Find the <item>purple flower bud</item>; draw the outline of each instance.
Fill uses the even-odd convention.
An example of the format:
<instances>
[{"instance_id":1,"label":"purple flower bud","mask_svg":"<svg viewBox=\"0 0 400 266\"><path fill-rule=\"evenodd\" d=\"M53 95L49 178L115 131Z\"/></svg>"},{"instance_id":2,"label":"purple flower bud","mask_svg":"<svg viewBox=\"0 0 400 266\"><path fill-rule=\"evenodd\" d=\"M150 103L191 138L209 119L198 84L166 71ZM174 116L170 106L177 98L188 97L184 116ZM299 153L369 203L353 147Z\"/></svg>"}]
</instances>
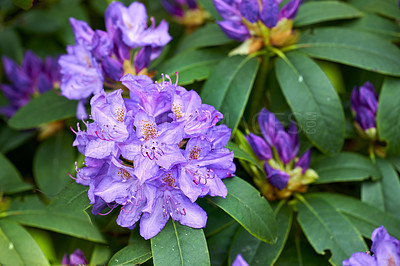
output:
<instances>
[{"instance_id":1,"label":"purple flower bud","mask_svg":"<svg viewBox=\"0 0 400 266\"><path fill-rule=\"evenodd\" d=\"M259 159L261 160L265 160L266 161L272 158L272 153L271 149L265 141L264 139L252 133L250 133L247 137L246 135L246 139Z\"/></svg>"},{"instance_id":2,"label":"purple flower bud","mask_svg":"<svg viewBox=\"0 0 400 266\"><path fill-rule=\"evenodd\" d=\"M378 105L378 97L373 86L370 82L365 82L360 88L354 87L351 97L351 106L352 110L355 114L355 119L362 129L365 130L372 128L376 128L376 116Z\"/></svg>"},{"instance_id":3,"label":"purple flower bud","mask_svg":"<svg viewBox=\"0 0 400 266\"><path fill-rule=\"evenodd\" d=\"M278 169L273 168L267 163L264 164L264 169L266 173L267 177L268 180L271 185L281 190L285 188L287 186L290 176L285 172Z\"/></svg>"},{"instance_id":4,"label":"purple flower bud","mask_svg":"<svg viewBox=\"0 0 400 266\"><path fill-rule=\"evenodd\" d=\"M228 37L234 40L239 41L243 41L251 37L250 33L246 26L240 23L234 21L226 20L224 21L217 21L217 23Z\"/></svg>"},{"instance_id":5,"label":"purple flower bud","mask_svg":"<svg viewBox=\"0 0 400 266\"><path fill-rule=\"evenodd\" d=\"M88 263L86 260L84 253L79 249L76 249L68 258L68 254L66 253L63 258L61 264L70 266L69 265L73 266L80 265L87 265Z\"/></svg>"},{"instance_id":6,"label":"purple flower bud","mask_svg":"<svg viewBox=\"0 0 400 266\"><path fill-rule=\"evenodd\" d=\"M242 16L248 20L249 22L254 23L258 20L259 12L259 5L258 0L242 0L242 1L239 6Z\"/></svg>"},{"instance_id":7,"label":"purple flower bud","mask_svg":"<svg viewBox=\"0 0 400 266\"><path fill-rule=\"evenodd\" d=\"M311 149L309 149L300 157L296 164L296 167L301 167L302 169L302 174L304 174L306 170L310 167L311 159Z\"/></svg>"},{"instance_id":8,"label":"purple flower bud","mask_svg":"<svg viewBox=\"0 0 400 266\"><path fill-rule=\"evenodd\" d=\"M232 266L248 266L248 264L244 259L241 254L238 254L235 259L233 263L232 262Z\"/></svg>"},{"instance_id":9,"label":"purple flower bud","mask_svg":"<svg viewBox=\"0 0 400 266\"><path fill-rule=\"evenodd\" d=\"M379 266L382 265L400 265L400 241L393 237L389 235L386 229L381 225L372 232L371 238L372 242L371 250L373 253L373 257L369 253L361 252L354 253L350 258L343 261L343 266L373 265Z\"/></svg>"},{"instance_id":10,"label":"purple flower bud","mask_svg":"<svg viewBox=\"0 0 400 266\"><path fill-rule=\"evenodd\" d=\"M297 13L301 0L291 0L280 10L279 15L279 20L283 18L286 18L292 20L294 19Z\"/></svg>"},{"instance_id":11,"label":"purple flower bud","mask_svg":"<svg viewBox=\"0 0 400 266\"><path fill-rule=\"evenodd\" d=\"M277 1L275 0L262 0L262 6L260 14L260 20L264 23L266 27L271 28L275 26L278 22L279 6Z\"/></svg>"},{"instance_id":12,"label":"purple flower bud","mask_svg":"<svg viewBox=\"0 0 400 266\"><path fill-rule=\"evenodd\" d=\"M279 120L277 119L275 115L264 108L259 112L258 117L258 123L262 134L264 138L269 146L275 146L275 140L276 136L280 131L284 131L283 127Z\"/></svg>"}]
</instances>

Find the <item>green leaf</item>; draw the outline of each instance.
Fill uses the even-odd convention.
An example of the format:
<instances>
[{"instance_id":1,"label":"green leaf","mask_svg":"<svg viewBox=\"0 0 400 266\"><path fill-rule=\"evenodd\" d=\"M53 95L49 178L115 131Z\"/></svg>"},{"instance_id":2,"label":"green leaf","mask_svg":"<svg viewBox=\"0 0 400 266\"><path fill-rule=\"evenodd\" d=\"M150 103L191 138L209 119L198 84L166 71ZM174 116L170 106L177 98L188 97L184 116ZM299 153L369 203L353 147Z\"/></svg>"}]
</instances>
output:
<instances>
[{"instance_id":1,"label":"green leaf","mask_svg":"<svg viewBox=\"0 0 400 266\"><path fill-rule=\"evenodd\" d=\"M393 157L389 158L390 161L397 170L399 173L400 171L400 156L396 156L398 157Z\"/></svg>"},{"instance_id":2,"label":"green leaf","mask_svg":"<svg viewBox=\"0 0 400 266\"><path fill-rule=\"evenodd\" d=\"M5 266L12 265L10 266L19 265L50 265L42 251L39 246L28 232L21 226L13 222L9 221L3 218L0 222L0 264Z\"/></svg>"},{"instance_id":3,"label":"green leaf","mask_svg":"<svg viewBox=\"0 0 400 266\"><path fill-rule=\"evenodd\" d=\"M378 35L389 40L398 40L400 37L400 29L397 24L393 21L389 19L370 13L366 13L361 18L357 19L345 24L345 26L349 27L356 30L370 32Z\"/></svg>"},{"instance_id":4,"label":"green leaf","mask_svg":"<svg viewBox=\"0 0 400 266\"><path fill-rule=\"evenodd\" d=\"M228 251L231 244L234 236L240 226L238 223L234 222L235 223L229 223L228 226L218 233L208 238L207 239L208 246L210 254L211 265L226 265Z\"/></svg>"},{"instance_id":5,"label":"green leaf","mask_svg":"<svg viewBox=\"0 0 400 266\"><path fill-rule=\"evenodd\" d=\"M378 134L381 141L385 141L387 144L387 150L386 150L389 155L400 155L400 120L398 116L400 112L400 79L393 79L387 78L384 83L381 91L379 97L378 109L377 114L377 124Z\"/></svg>"},{"instance_id":6,"label":"green leaf","mask_svg":"<svg viewBox=\"0 0 400 266\"><path fill-rule=\"evenodd\" d=\"M254 237L244 230L240 230L232 244L230 251L230 265L239 253L240 253L249 265L274 265L282 251L286 242L291 226L293 214L291 208L286 204L275 210L277 223L279 224L278 231L278 238L276 244L267 244Z\"/></svg>"},{"instance_id":7,"label":"green leaf","mask_svg":"<svg viewBox=\"0 0 400 266\"><path fill-rule=\"evenodd\" d=\"M380 181L363 181L361 185L361 201L372 205L384 211L385 207L384 206L384 198L382 185Z\"/></svg>"},{"instance_id":8,"label":"green leaf","mask_svg":"<svg viewBox=\"0 0 400 266\"><path fill-rule=\"evenodd\" d=\"M227 145L227 146L225 147L234 152L234 157L251 163L255 165L262 170L263 170L259 163L254 160L251 155L246 152L239 147L239 146L234 143L230 141Z\"/></svg>"},{"instance_id":9,"label":"green leaf","mask_svg":"<svg viewBox=\"0 0 400 266\"><path fill-rule=\"evenodd\" d=\"M219 52L214 50L195 50L181 53L168 60L158 67L157 71L161 74L167 74L172 77L173 77L177 71L179 76L178 85L185 85L193 83L196 81L200 81L208 78L217 63L225 56L224 53Z\"/></svg>"},{"instance_id":10,"label":"green leaf","mask_svg":"<svg viewBox=\"0 0 400 266\"><path fill-rule=\"evenodd\" d=\"M77 212L81 212L87 209L91 206L90 201L88 197L88 187L72 182L67 186L56 196L51 202L49 206L48 206L50 210L58 210L56 209L65 210L73 210Z\"/></svg>"},{"instance_id":11,"label":"green leaf","mask_svg":"<svg viewBox=\"0 0 400 266\"><path fill-rule=\"evenodd\" d=\"M340 100L333 86L327 76L315 62L305 55L297 52L287 53L287 59L279 58L276 63L276 74L283 93L299 125L303 131L308 137L312 143L325 153L334 153L339 152L344 142L345 130L345 121L344 114Z\"/></svg>"},{"instance_id":12,"label":"green leaf","mask_svg":"<svg viewBox=\"0 0 400 266\"><path fill-rule=\"evenodd\" d=\"M360 154L348 152L342 152L333 156L322 156L313 162L311 167L318 173L319 179L315 182L320 184L325 183L338 182L342 182L361 181L369 178L378 179L380 178L380 174L376 166L372 163L370 159Z\"/></svg>"},{"instance_id":13,"label":"green leaf","mask_svg":"<svg viewBox=\"0 0 400 266\"><path fill-rule=\"evenodd\" d=\"M106 265L112 255L109 246L108 246L97 244L95 246L90 259L90 265Z\"/></svg>"},{"instance_id":14,"label":"green leaf","mask_svg":"<svg viewBox=\"0 0 400 266\"><path fill-rule=\"evenodd\" d=\"M36 133L32 131L19 131L10 129L8 126L5 126L0 128L0 152L5 154L6 153L18 147L30 138Z\"/></svg>"},{"instance_id":15,"label":"green leaf","mask_svg":"<svg viewBox=\"0 0 400 266\"><path fill-rule=\"evenodd\" d=\"M201 96L203 103L212 105L224 115L223 123L227 125L234 132L240 121L249 97L257 72L259 65L259 59L254 57L234 56L232 57L228 57L220 61L213 71L209 78L202 89Z\"/></svg>"},{"instance_id":16,"label":"green leaf","mask_svg":"<svg viewBox=\"0 0 400 266\"><path fill-rule=\"evenodd\" d=\"M400 226L399 228L400 221L393 216L388 213L381 210L372 205L362 202L357 199L342 195L323 192L325 193L316 193L308 194L307 198L314 198L319 200L323 200L327 202L336 209L347 216L362 234L365 237L370 238L371 234L373 230L383 224L387 230L395 237L399 239L400 237Z\"/></svg>"},{"instance_id":17,"label":"green leaf","mask_svg":"<svg viewBox=\"0 0 400 266\"><path fill-rule=\"evenodd\" d=\"M216 20L222 20L222 17L221 17L216 9L214 4L213 1L207 0L197 0L197 4L198 2L204 9L205 10L210 13L212 17Z\"/></svg>"},{"instance_id":18,"label":"green leaf","mask_svg":"<svg viewBox=\"0 0 400 266\"><path fill-rule=\"evenodd\" d=\"M4 30L0 30L0 54L5 55L17 61L18 62L22 60L22 46L20 38L16 31L12 29L2 29Z\"/></svg>"},{"instance_id":19,"label":"green leaf","mask_svg":"<svg viewBox=\"0 0 400 266\"><path fill-rule=\"evenodd\" d=\"M326 249L330 250L332 255L329 260L332 264L341 265L342 261L350 257L353 253L368 250L368 249L360 233L348 219L325 201L323 200L307 196L303 198L300 196L295 203L298 213L297 219L307 238L317 253L324 254Z\"/></svg>"},{"instance_id":20,"label":"green leaf","mask_svg":"<svg viewBox=\"0 0 400 266\"><path fill-rule=\"evenodd\" d=\"M15 193L31 189L32 185L24 182L20 174L13 164L2 154L0 153L0 194L3 193L12 194L10 193Z\"/></svg>"},{"instance_id":21,"label":"green leaf","mask_svg":"<svg viewBox=\"0 0 400 266\"><path fill-rule=\"evenodd\" d=\"M36 33L51 33L56 31L60 29L61 23L55 19L48 11L37 9L32 9L32 10L23 14L18 20L18 26L22 29L29 32Z\"/></svg>"},{"instance_id":22,"label":"green leaf","mask_svg":"<svg viewBox=\"0 0 400 266\"><path fill-rule=\"evenodd\" d=\"M274 243L277 238L277 224L273 212L266 199L260 196L260 193L253 187L245 181L238 177L233 177L233 178L223 180L228 190L228 194L225 199L217 197L210 198L210 200L227 213L247 230L250 234L263 241L269 243Z\"/></svg>"},{"instance_id":23,"label":"green leaf","mask_svg":"<svg viewBox=\"0 0 400 266\"><path fill-rule=\"evenodd\" d=\"M151 242L143 240L142 242L138 243L131 244L123 248L113 255L113 256L110 260L108 265L112 266L121 265L134 265L141 264L149 260L152 256L152 255L150 243Z\"/></svg>"},{"instance_id":24,"label":"green leaf","mask_svg":"<svg viewBox=\"0 0 400 266\"><path fill-rule=\"evenodd\" d=\"M376 162L379 170L380 170L382 177L380 181L382 185L383 194L384 198L385 210L392 215L400 220L400 185L399 176L391 164L386 160L381 158L377 158Z\"/></svg>"},{"instance_id":25,"label":"green leaf","mask_svg":"<svg viewBox=\"0 0 400 266\"><path fill-rule=\"evenodd\" d=\"M378 73L391 75L400 76L400 50L394 45L387 40L385 40L376 35L365 32L342 28L319 28L311 31L303 32L300 37L299 44L301 46L300 50L315 58L323 59L357 67Z\"/></svg>"},{"instance_id":26,"label":"green leaf","mask_svg":"<svg viewBox=\"0 0 400 266\"><path fill-rule=\"evenodd\" d=\"M60 132L51 138L41 143L35 155L33 165L33 170L36 183L43 192L48 195L54 195L60 192L71 180L68 174L74 167L74 151L72 146L73 140L72 136L65 132Z\"/></svg>"},{"instance_id":27,"label":"green leaf","mask_svg":"<svg viewBox=\"0 0 400 266\"><path fill-rule=\"evenodd\" d=\"M13 202L11 208L6 212L2 213L2 216L5 216L21 224L48 230L73 236L79 238L102 243L105 241L98 228L92 224L88 215L84 212L78 212L65 209L54 209L52 210L45 207L37 198L31 196L25 198L23 202Z\"/></svg>"},{"instance_id":28,"label":"green leaf","mask_svg":"<svg viewBox=\"0 0 400 266\"><path fill-rule=\"evenodd\" d=\"M23 9L27 10L32 7L34 0L10 0L14 3L13 4Z\"/></svg>"},{"instance_id":29,"label":"green leaf","mask_svg":"<svg viewBox=\"0 0 400 266\"><path fill-rule=\"evenodd\" d=\"M223 45L227 43L232 42L232 40L228 38L217 24L213 23L210 23L197 30L191 34L186 36L182 41L177 49L177 53L180 53L185 50L202 48L206 47L213 46Z\"/></svg>"},{"instance_id":30,"label":"green leaf","mask_svg":"<svg viewBox=\"0 0 400 266\"><path fill-rule=\"evenodd\" d=\"M380 15L382 15L396 20L400 19L400 13L398 5L398 2L395 0L379 0L379 4L374 0L350 0L349 3L360 9L360 10L374 12Z\"/></svg>"},{"instance_id":31,"label":"green leaf","mask_svg":"<svg viewBox=\"0 0 400 266\"><path fill-rule=\"evenodd\" d=\"M157 235L151 239L151 247L153 258L153 262L155 266L164 265L168 262L168 265L210 265L209 255L206 241L203 230L191 228L180 224L170 219L162 231Z\"/></svg>"},{"instance_id":32,"label":"green leaf","mask_svg":"<svg viewBox=\"0 0 400 266\"><path fill-rule=\"evenodd\" d=\"M317 23L335 20L346 19L358 18L362 16L362 13L351 5L342 2L334 1L322 1L318 2L307 2L299 6L298 14L297 14L294 20L294 24L296 27L309 25Z\"/></svg>"},{"instance_id":33,"label":"green leaf","mask_svg":"<svg viewBox=\"0 0 400 266\"><path fill-rule=\"evenodd\" d=\"M57 94L54 90L50 91L40 95L36 98L32 99L29 103L17 111L17 112L8 122L10 127L21 130L22 129L28 129L33 128L45 123L49 123L55 121L72 117L74 117L76 114L77 101L69 100L62 96Z\"/></svg>"}]
</instances>

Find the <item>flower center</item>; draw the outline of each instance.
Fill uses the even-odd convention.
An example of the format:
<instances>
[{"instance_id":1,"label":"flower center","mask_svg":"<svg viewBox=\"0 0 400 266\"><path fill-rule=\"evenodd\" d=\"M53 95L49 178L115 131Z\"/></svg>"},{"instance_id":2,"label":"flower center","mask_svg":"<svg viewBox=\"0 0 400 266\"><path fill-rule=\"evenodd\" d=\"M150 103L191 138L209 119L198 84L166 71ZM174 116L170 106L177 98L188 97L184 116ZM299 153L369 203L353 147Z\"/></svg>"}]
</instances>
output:
<instances>
[{"instance_id":1,"label":"flower center","mask_svg":"<svg viewBox=\"0 0 400 266\"><path fill-rule=\"evenodd\" d=\"M190 150L189 154L189 158L190 160L194 160L199 158L201 153L201 150L197 145L195 146Z\"/></svg>"},{"instance_id":2,"label":"flower center","mask_svg":"<svg viewBox=\"0 0 400 266\"><path fill-rule=\"evenodd\" d=\"M126 181L127 180L131 178L132 176L126 169L122 168L120 168L118 172L118 175Z\"/></svg>"},{"instance_id":3,"label":"flower center","mask_svg":"<svg viewBox=\"0 0 400 266\"><path fill-rule=\"evenodd\" d=\"M116 120L120 122L124 122L124 120L125 110L122 108L116 108L115 112L117 120L116 118Z\"/></svg>"},{"instance_id":4,"label":"flower center","mask_svg":"<svg viewBox=\"0 0 400 266\"><path fill-rule=\"evenodd\" d=\"M154 123L148 121L142 120L142 122L140 132L142 134L144 139L147 140L154 139L158 137L159 133L157 129L154 124Z\"/></svg>"}]
</instances>

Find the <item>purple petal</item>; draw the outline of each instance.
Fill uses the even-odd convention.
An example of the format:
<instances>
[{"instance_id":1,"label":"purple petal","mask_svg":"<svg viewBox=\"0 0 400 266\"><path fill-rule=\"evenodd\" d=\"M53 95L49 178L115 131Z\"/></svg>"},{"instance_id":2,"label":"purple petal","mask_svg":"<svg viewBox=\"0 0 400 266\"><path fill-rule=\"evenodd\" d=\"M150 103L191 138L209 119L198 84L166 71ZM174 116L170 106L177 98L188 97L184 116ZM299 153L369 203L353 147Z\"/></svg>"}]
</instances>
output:
<instances>
[{"instance_id":1,"label":"purple petal","mask_svg":"<svg viewBox=\"0 0 400 266\"><path fill-rule=\"evenodd\" d=\"M299 141L298 130L296 124L296 122L292 121L288 129L287 128L287 132L291 140L292 149L291 156L292 159L296 157L299 151L300 146Z\"/></svg>"},{"instance_id":2,"label":"purple petal","mask_svg":"<svg viewBox=\"0 0 400 266\"><path fill-rule=\"evenodd\" d=\"M171 3L171 1L167 0L161 0L161 3L165 10L170 14L174 16L181 17L185 16L184 15L184 12L182 8L175 4Z\"/></svg>"},{"instance_id":3,"label":"purple petal","mask_svg":"<svg viewBox=\"0 0 400 266\"><path fill-rule=\"evenodd\" d=\"M352 255L349 259L343 261L343 266L379 266L376 261L375 258L366 253L358 252L353 254Z\"/></svg>"},{"instance_id":4,"label":"purple petal","mask_svg":"<svg viewBox=\"0 0 400 266\"><path fill-rule=\"evenodd\" d=\"M302 174L304 174L306 170L310 167L311 159L311 149L309 149L301 156L295 166L297 167L301 167L302 169Z\"/></svg>"},{"instance_id":5,"label":"purple petal","mask_svg":"<svg viewBox=\"0 0 400 266\"><path fill-rule=\"evenodd\" d=\"M230 0L213 0L214 5L217 10L223 19L238 22L240 22L242 18L241 17L241 13L237 5L234 1Z\"/></svg>"},{"instance_id":6,"label":"purple petal","mask_svg":"<svg viewBox=\"0 0 400 266\"><path fill-rule=\"evenodd\" d=\"M153 237L159 233L165 226L169 218L169 214L165 215L163 207L164 202L163 201L163 195L159 195L156 201L155 202L154 209L152 213L144 213L140 221L140 234L143 238L147 240ZM161 194L162 192L158 193Z\"/></svg>"},{"instance_id":7,"label":"purple petal","mask_svg":"<svg viewBox=\"0 0 400 266\"><path fill-rule=\"evenodd\" d=\"M272 158L272 153L271 149L265 141L264 139L252 133L250 133L246 138L248 142L257 156L260 160L264 160L266 161Z\"/></svg>"},{"instance_id":8,"label":"purple petal","mask_svg":"<svg viewBox=\"0 0 400 266\"><path fill-rule=\"evenodd\" d=\"M359 92L359 101L360 105L364 106L371 110L374 114L376 114L378 106L378 95L377 95L373 86L370 82L366 82L360 87Z\"/></svg>"},{"instance_id":9,"label":"purple petal","mask_svg":"<svg viewBox=\"0 0 400 266\"><path fill-rule=\"evenodd\" d=\"M23 61L21 66L25 73L33 80L35 80L43 70L43 65L42 60L31 51L28 50L25 54Z\"/></svg>"},{"instance_id":10,"label":"purple petal","mask_svg":"<svg viewBox=\"0 0 400 266\"><path fill-rule=\"evenodd\" d=\"M285 132L283 131L279 131L275 138L275 147L280 158L284 164L288 164L297 154L297 150L295 155L292 154L293 150L292 140L290 136Z\"/></svg>"},{"instance_id":11,"label":"purple petal","mask_svg":"<svg viewBox=\"0 0 400 266\"><path fill-rule=\"evenodd\" d=\"M264 138L269 146L275 146L275 137L278 133L279 132L284 130L282 125L275 115L264 108L259 112L258 117L258 121L261 132Z\"/></svg>"},{"instance_id":12,"label":"purple petal","mask_svg":"<svg viewBox=\"0 0 400 266\"><path fill-rule=\"evenodd\" d=\"M244 18L246 18L249 22L254 23L258 20L259 12L259 5L258 0L242 0L242 1L239 6L241 13L242 14Z\"/></svg>"},{"instance_id":13,"label":"purple petal","mask_svg":"<svg viewBox=\"0 0 400 266\"><path fill-rule=\"evenodd\" d=\"M148 67L150 63L151 51L152 50L150 46L144 46L146 47L142 47L136 55L134 60L134 64L136 71L136 73L138 73L143 69Z\"/></svg>"},{"instance_id":14,"label":"purple petal","mask_svg":"<svg viewBox=\"0 0 400 266\"><path fill-rule=\"evenodd\" d=\"M241 254L238 254L235 259L233 263L232 262L232 266L248 266L248 264L244 259Z\"/></svg>"},{"instance_id":15,"label":"purple petal","mask_svg":"<svg viewBox=\"0 0 400 266\"><path fill-rule=\"evenodd\" d=\"M289 176L286 172L280 171L282 170L272 168L268 163L265 163L264 166L265 171L267 175L267 178L270 184L275 187L281 190L285 188L287 185L290 177Z\"/></svg>"},{"instance_id":16,"label":"purple petal","mask_svg":"<svg viewBox=\"0 0 400 266\"><path fill-rule=\"evenodd\" d=\"M286 18L292 20L294 19L297 13L301 0L291 0L280 10L279 15L279 20L282 18Z\"/></svg>"},{"instance_id":17,"label":"purple petal","mask_svg":"<svg viewBox=\"0 0 400 266\"><path fill-rule=\"evenodd\" d=\"M75 38L76 43L85 47L85 48L90 50L93 49L96 44L95 42L94 44L94 38L95 32L90 27L87 22L78 20L71 17L69 20L73 30Z\"/></svg>"},{"instance_id":18,"label":"purple petal","mask_svg":"<svg viewBox=\"0 0 400 266\"><path fill-rule=\"evenodd\" d=\"M276 0L262 0L262 8L260 14L260 20L264 23L266 27L270 28L275 27L278 21L279 10L279 6Z\"/></svg>"},{"instance_id":19,"label":"purple petal","mask_svg":"<svg viewBox=\"0 0 400 266\"><path fill-rule=\"evenodd\" d=\"M374 113L370 110L369 109L362 106L360 106L357 111L355 121L360 125L363 130L366 130L370 128L375 128L376 126L376 117Z\"/></svg>"},{"instance_id":20,"label":"purple petal","mask_svg":"<svg viewBox=\"0 0 400 266\"><path fill-rule=\"evenodd\" d=\"M112 79L114 81L119 81L120 79L123 75L123 66L119 61L112 57L104 57L102 61L102 68L108 78Z\"/></svg>"},{"instance_id":21,"label":"purple petal","mask_svg":"<svg viewBox=\"0 0 400 266\"><path fill-rule=\"evenodd\" d=\"M246 26L238 22L236 22L227 20L225 21L217 21L217 23L228 37L234 40L242 42L251 37L251 35Z\"/></svg>"},{"instance_id":22,"label":"purple petal","mask_svg":"<svg viewBox=\"0 0 400 266\"><path fill-rule=\"evenodd\" d=\"M87 262L84 254L80 249L76 249L70 256L70 264L73 265L85 265L89 263Z\"/></svg>"}]
</instances>

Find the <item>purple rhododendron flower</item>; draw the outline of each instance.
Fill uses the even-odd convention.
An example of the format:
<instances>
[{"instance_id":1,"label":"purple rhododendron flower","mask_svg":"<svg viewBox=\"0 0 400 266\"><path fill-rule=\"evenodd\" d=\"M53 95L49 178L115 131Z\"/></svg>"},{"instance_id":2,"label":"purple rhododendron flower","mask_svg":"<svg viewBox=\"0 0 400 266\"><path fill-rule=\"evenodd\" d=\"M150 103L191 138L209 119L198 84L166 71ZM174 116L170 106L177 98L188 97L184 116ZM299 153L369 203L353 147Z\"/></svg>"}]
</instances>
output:
<instances>
[{"instance_id":1,"label":"purple rhododendron flower","mask_svg":"<svg viewBox=\"0 0 400 266\"><path fill-rule=\"evenodd\" d=\"M85 22L70 18L70 22L75 38L75 45L66 47L68 54L61 56L59 62L62 77L60 86L62 93L66 98L80 101L77 112L77 118L87 118L84 106L90 96L99 94L104 91L103 86L111 86L119 81L122 76L126 73L136 74L140 72L146 73L150 62L159 56L163 47L172 39L168 33L168 25L164 20L156 27L153 17L151 20L151 25L147 27L147 15L145 5L134 1L127 9L121 2L113 2L108 7L105 13L106 31L94 30ZM140 48L137 53L132 53L132 49Z\"/></svg>"},{"instance_id":2,"label":"purple rhododendron flower","mask_svg":"<svg viewBox=\"0 0 400 266\"><path fill-rule=\"evenodd\" d=\"M358 266L365 265L372 266L395 265L400 265L400 241L393 237L389 235L386 229L381 225L372 232L371 237L372 243L371 250L373 253L372 257L367 251L366 253L360 252L354 253L350 258L343 261L343 266Z\"/></svg>"},{"instance_id":3,"label":"purple rhododendron flower","mask_svg":"<svg viewBox=\"0 0 400 266\"><path fill-rule=\"evenodd\" d=\"M4 95L9 101L9 106L0 107L0 114L10 117L14 115L17 110L29 102L32 96L37 93L43 93L52 89L59 81L57 59L49 57L47 57L44 61L38 57L31 51L27 51L21 65L19 65L14 61L6 56L2 56L2 60L5 74L11 84L0 84L0 88Z\"/></svg>"},{"instance_id":4,"label":"purple rhododendron flower","mask_svg":"<svg viewBox=\"0 0 400 266\"><path fill-rule=\"evenodd\" d=\"M107 93L103 92L94 96L90 101L92 113L90 117L93 122L85 122L86 131L82 131L78 126L74 144L85 157L84 166L80 170L77 166L76 182L89 187L88 196L93 207L92 213L104 215L120 206L120 212L116 222L121 226L132 229L140 219L140 234L147 239L152 238L163 228L170 217L184 225L196 228L204 228L208 215L194 202L205 195L226 197L227 189L221 180L234 175L235 169L232 152L225 148L232 132L224 125L215 126L223 115L212 107L202 103L198 94L194 91L189 91L169 81L156 83L146 76L135 76L128 74L121 78L121 82L130 90L130 98L122 98L122 89ZM108 210L103 214L104 209Z\"/></svg>"},{"instance_id":5,"label":"purple rhododendron flower","mask_svg":"<svg viewBox=\"0 0 400 266\"><path fill-rule=\"evenodd\" d=\"M287 165L292 166L294 161L294 168L301 167L301 173L303 176L310 167L311 157L311 150L309 150L303 154L299 159L298 156L300 146L296 123L292 122L286 131L274 114L263 108L258 115L258 121L262 137L256 135L252 133L245 137L256 155L261 161L264 161L264 169L268 180L271 185L281 190L287 187L291 174L287 172Z\"/></svg>"},{"instance_id":6,"label":"purple rhododendron flower","mask_svg":"<svg viewBox=\"0 0 400 266\"><path fill-rule=\"evenodd\" d=\"M357 124L361 127L361 130L365 131L367 135L373 139L377 138L376 137L376 117L378 105L378 96L373 85L369 82L365 82L360 88L354 87L351 96L351 107L352 111L355 116L355 120Z\"/></svg>"},{"instance_id":7,"label":"purple rhododendron flower","mask_svg":"<svg viewBox=\"0 0 400 266\"><path fill-rule=\"evenodd\" d=\"M87 265L88 263L83 252L79 249L76 249L71 255L65 254L62 260L61 264L63 265L72 266L83 265Z\"/></svg>"},{"instance_id":8,"label":"purple rhododendron flower","mask_svg":"<svg viewBox=\"0 0 400 266\"><path fill-rule=\"evenodd\" d=\"M249 265L244 259L241 254L238 254L235 259L233 263L232 262L232 266L247 266Z\"/></svg>"},{"instance_id":9,"label":"purple rhododendron flower","mask_svg":"<svg viewBox=\"0 0 400 266\"><path fill-rule=\"evenodd\" d=\"M198 6L195 0L161 0L161 3L167 12L175 16L179 17L183 17L184 15L185 9L196 9Z\"/></svg>"}]
</instances>

